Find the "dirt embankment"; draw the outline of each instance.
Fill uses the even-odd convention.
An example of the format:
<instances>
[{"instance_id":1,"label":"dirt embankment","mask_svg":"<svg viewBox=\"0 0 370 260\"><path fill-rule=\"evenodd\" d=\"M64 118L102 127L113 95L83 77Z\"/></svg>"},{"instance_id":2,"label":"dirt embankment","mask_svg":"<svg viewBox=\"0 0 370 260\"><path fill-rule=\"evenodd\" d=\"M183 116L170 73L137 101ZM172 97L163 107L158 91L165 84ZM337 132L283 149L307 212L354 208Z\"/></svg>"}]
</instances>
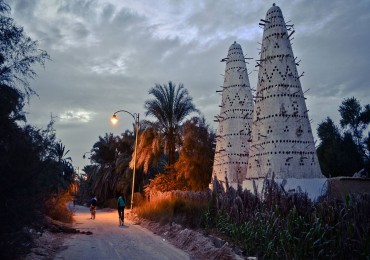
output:
<instances>
[{"instance_id":1,"label":"dirt embankment","mask_svg":"<svg viewBox=\"0 0 370 260\"><path fill-rule=\"evenodd\" d=\"M164 238L177 247L185 251L194 259L244 259L240 251L234 248L234 249L225 241L214 236L206 236L199 232L190 229L184 228L180 225L174 223L168 224L161 224L143 219L138 218L135 214L127 213L125 217L158 235Z\"/></svg>"}]
</instances>

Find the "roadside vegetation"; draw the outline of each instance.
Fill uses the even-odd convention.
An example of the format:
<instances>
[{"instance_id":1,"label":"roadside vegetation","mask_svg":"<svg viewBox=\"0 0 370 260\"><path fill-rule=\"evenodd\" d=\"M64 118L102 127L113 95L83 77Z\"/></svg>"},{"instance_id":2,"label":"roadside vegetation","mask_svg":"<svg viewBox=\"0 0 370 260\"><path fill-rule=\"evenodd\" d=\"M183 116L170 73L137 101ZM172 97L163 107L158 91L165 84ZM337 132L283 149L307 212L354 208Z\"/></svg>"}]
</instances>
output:
<instances>
[{"instance_id":1,"label":"roadside vegetation","mask_svg":"<svg viewBox=\"0 0 370 260\"><path fill-rule=\"evenodd\" d=\"M32 245L32 240L37 232L41 231L45 225L44 220L44 215L51 215L56 219L70 221L72 216L65 208L65 202L69 197L68 193L74 185L75 172L72 163L72 159L67 156L68 152L62 142L56 139L56 135L53 126L54 122L53 117L45 128L38 128L26 123L26 114L23 109L25 105L36 92L30 87L30 81L37 75L33 67L39 65L44 66L49 59L47 52L39 49L38 44L26 35L22 27L17 26L15 22L10 16L10 8L8 4L0 0L0 121L0 221L0 259L13 259L27 252Z\"/></svg>"},{"instance_id":2,"label":"roadside vegetation","mask_svg":"<svg viewBox=\"0 0 370 260\"><path fill-rule=\"evenodd\" d=\"M164 96L157 95L146 103L146 109L153 109L147 105L154 102L159 112L146 113L154 116L155 121L142 121L138 139L137 173L134 190L142 195L135 196L134 211L142 218L161 223L177 223L189 228L200 230L206 234L213 234L226 240L241 249L245 256L256 256L263 259L267 258L302 259L333 258L343 259L350 258L365 258L370 256L370 205L368 196L350 195L343 202L324 196L314 203L303 193L287 193L282 186L266 181L264 190L262 194L227 187L225 191L217 181L213 185L213 193L207 189L211 179L215 140L215 135L202 117L194 116L188 120L184 117L177 121L176 127L165 128L170 124L161 118L162 114L174 115L173 106L158 103L174 99L174 93L181 93L184 87L178 88L170 81L168 85L154 87ZM369 137L363 134L369 123L369 104L362 107L356 98L344 99L339 109L341 129L330 118L318 125L318 135L321 141L318 147L318 157L324 173L327 177L342 176L351 176L362 169L368 172L370 153ZM100 193L102 203L118 196L121 190L125 191L127 202L131 199L133 137L131 132L126 132L120 137L103 138L111 145L101 147L101 139L93 146L91 160L94 164L88 169L85 187L95 194L105 187L111 192ZM108 185L109 180L104 181L104 175L122 179L120 183ZM124 135L131 136L125 151L114 148L124 143ZM104 174L91 174L90 169L101 169ZM102 156L109 151L110 156ZM190 111L199 113L195 108ZM154 94L152 88L148 94ZM100 160L107 157L108 161ZM189 97L186 102L192 102Z\"/></svg>"},{"instance_id":3,"label":"roadside vegetation","mask_svg":"<svg viewBox=\"0 0 370 260\"><path fill-rule=\"evenodd\" d=\"M150 97L144 104L146 115L153 117L152 121L146 120L140 121L135 187L131 186L135 134L128 130L118 136L107 133L97 139L89 153L90 165L84 166L82 175L77 175L67 148L56 137L53 116L47 126L40 128L27 124L24 106L35 93L29 82L36 76L34 66L44 66L50 58L46 51L40 50L36 41L29 38L10 16L10 7L4 0L0 0L0 206L0 259L13 259L28 252L36 233L45 227L45 215L64 222L72 222L72 214L64 205L76 196L78 204L86 204L93 194L98 197L98 207L114 207L119 194L126 193L126 207L130 207L131 189L135 191L135 212L141 217L162 223L178 223L184 226L220 236L242 249L246 256L256 256L260 258L315 259L320 258L361 259L370 257L370 200L368 196L350 195L342 202L324 196L314 203L304 194L286 192L283 187L267 180L262 194L226 187L226 191L216 180L213 184L213 193L207 188L211 180L216 135L194 104L192 98L182 83L157 84L148 91ZM370 122L370 104L363 106L355 97L344 99L339 109L341 119L339 128L329 117L317 128L320 141L317 152L323 174L328 177L351 176L362 169L370 173L370 133L365 134Z\"/></svg>"},{"instance_id":4,"label":"roadside vegetation","mask_svg":"<svg viewBox=\"0 0 370 260\"><path fill-rule=\"evenodd\" d=\"M214 181L214 191L204 191L201 197L197 192L183 192L181 196L178 192L170 192L164 193L139 206L135 211L140 217L161 223L176 223L189 228L199 230L205 234L211 234L220 237L239 248L245 256L254 256L263 259L365 259L370 256L370 197L365 195L349 195L344 202L324 197L313 203L304 193L286 193L283 187L271 181L266 181L262 194L253 193L229 187L225 190L219 182ZM200 196L203 201L199 201Z\"/></svg>"}]
</instances>

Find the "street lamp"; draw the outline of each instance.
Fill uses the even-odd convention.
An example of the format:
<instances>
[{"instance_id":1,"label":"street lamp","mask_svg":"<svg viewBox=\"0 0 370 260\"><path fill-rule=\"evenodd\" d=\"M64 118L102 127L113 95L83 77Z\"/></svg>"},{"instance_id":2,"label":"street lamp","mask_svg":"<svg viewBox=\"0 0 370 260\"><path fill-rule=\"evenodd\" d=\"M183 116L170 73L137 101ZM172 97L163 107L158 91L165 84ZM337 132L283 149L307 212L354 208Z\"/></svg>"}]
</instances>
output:
<instances>
[{"instance_id":1,"label":"street lamp","mask_svg":"<svg viewBox=\"0 0 370 260\"><path fill-rule=\"evenodd\" d=\"M113 113L111 120L112 124L115 125L118 121L116 114L120 112L124 112L129 114L133 117L135 124L135 137L134 156L133 175L132 185L131 204L131 211L133 207L134 186L135 182L136 166L137 147L138 133L140 125L139 124L139 114L137 113L132 113L128 111L124 110L119 110Z\"/></svg>"}]
</instances>

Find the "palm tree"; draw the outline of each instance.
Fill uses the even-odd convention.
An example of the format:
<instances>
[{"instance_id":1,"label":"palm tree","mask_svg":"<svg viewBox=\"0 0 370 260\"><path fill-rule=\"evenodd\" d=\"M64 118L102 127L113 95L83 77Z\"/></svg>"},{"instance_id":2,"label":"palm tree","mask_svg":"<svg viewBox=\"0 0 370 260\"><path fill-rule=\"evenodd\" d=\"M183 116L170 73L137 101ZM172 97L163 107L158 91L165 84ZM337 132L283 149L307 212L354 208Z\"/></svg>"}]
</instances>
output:
<instances>
[{"instance_id":1,"label":"palm tree","mask_svg":"<svg viewBox=\"0 0 370 260\"><path fill-rule=\"evenodd\" d=\"M55 144L51 151L51 157L56 161L59 166L58 166L61 170L64 179L69 182L73 182L74 178L74 168L72 164L72 158L70 157L66 157L70 150L66 151L65 146L59 140L59 142Z\"/></svg>"},{"instance_id":2,"label":"palm tree","mask_svg":"<svg viewBox=\"0 0 370 260\"><path fill-rule=\"evenodd\" d=\"M115 174L115 162L117 154L117 142L119 137L115 136L111 133L110 134L106 133L104 137L99 136L99 140L95 143L94 143L91 156L91 161L97 164L97 167L94 168L89 177L89 182L91 182L91 187L94 194L102 201L111 196L113 192L113 186L115 185L116 181L117 174Z\"/></svg>"},{"instance_id":3,"label":"palm tree","mask_svg":"<svg viewBox=\"0 0 370 260\"><path fill-rule=\"evenodd\" d=\"M96 163L101 164L113 164L116 158L117 136L113 136L112 132L111 134L106 133L104 137L99 136L99 141L96 142L93 146L91 157L91 160Z\"/></svg>"},{"instance_id":4,"label":"palm tree","mask_svg":"<svg viewBox=\"0 0 370 260\"><path fill-rule=\"evenodd\" d=\"M57 142L59 143L56 143L51 152L53 159L60 163L65 163L70 162L72 161L71 157L66 157L70 150L65 151L65 144L64 146L61 142Z\"/></svg>"},{"instance_id":5,"label":"palm tree","mask_svg":"<svg viewBox=\"0 0 370 260\"><path fill-rule=\"evenodd\" d=\"M137 153L137 157L136 164L138 168L143 167L143 172L148 174L149 169L152 165L156 167L161 158L164 153L164 142L162 136L158 130L160 128L159 123L155 123L145 120L140 123L140 131L138 141ZM130 167L133 168L133 161L130 162Z\"/></svg>"},{"instance_id":6,"label":"palm tree","mask_svg":"<svg viewBox=\"0 0 370 260\"><path fill-rule=\"evenodd\" d=\"M179 135L179 127L186 116L187 116L193 112L198 112L193 103L192 100L184 86L180 83L178 87L170 81L169 81L168 85L164 84L163 85L157 84L149 90L149 94L153 95L155 99L148 100L145 102L146 116L150 115L156 117L158 125L158 130L164 141L164 150L167 155L168 153L168 165L171 167L175 160L176 143L180 140Z\"/></svg>"}]
</instances>

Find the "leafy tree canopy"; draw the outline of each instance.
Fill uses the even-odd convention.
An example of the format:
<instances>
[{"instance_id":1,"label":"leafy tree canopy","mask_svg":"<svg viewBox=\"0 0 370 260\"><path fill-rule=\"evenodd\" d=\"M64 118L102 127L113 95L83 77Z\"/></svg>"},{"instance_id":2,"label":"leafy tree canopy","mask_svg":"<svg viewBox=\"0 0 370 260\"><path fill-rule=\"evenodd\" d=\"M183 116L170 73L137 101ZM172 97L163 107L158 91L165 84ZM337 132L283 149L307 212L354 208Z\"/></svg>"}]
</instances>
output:
<instances>
[{"instance_id":1,"label":"leafy tree canopy","mask_svg":"<svg viewBox=\"0 0 370 260\"><path fill-rule=\"evenodd\" d=\"M329 116L326 120L319 124L317 131L321 142L317 150L318 157L323 174L328 177L345 176L353 176L354 173L364 168L369 172L370 170L368 138L363 138L363 132L367 127L370 121L370 108L368 104L363 107L362 108L360 103L356 98L352 97L344 100L338 109L341 116L340 123L341 128L338 128Z\"/></svg>"}]
</instances>

